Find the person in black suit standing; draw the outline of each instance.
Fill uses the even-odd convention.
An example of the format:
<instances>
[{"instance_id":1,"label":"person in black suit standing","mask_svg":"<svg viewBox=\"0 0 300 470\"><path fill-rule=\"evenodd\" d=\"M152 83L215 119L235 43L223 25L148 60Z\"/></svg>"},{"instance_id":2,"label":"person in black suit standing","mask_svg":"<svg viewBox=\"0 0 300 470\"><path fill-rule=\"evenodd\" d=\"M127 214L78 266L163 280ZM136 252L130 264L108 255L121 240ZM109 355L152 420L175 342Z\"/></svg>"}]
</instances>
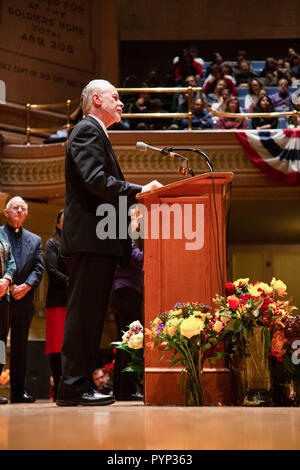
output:
<instances>
[{"instance_id":1,"label":"person in black suit standing","mask_svg":"<svg viewBox=\"0 0 300 470\"><path fill-rule=\"evenodd\" d=\"M136 202L136 194L162 186L157 182L152 182L143 187L125 181L107 134L107 128L121 120L123 104L115 87L105 80L93 80L84 89L82 105L85 118L76 125L71 134L67 144L65 169L66 185L66 198L64 210L64 221L61 239L62 252L67 260L69 283L67 310L62 351L62 378L60 382L56 404L60 406L93 405L107 405L114 402L114 396L94 392L90 378L95 365L101 339L105 316L109 300L116 265L124 266L129 263L131 252L131 239L118 237L118 226L115 233L107 234L99 233L99 224L105 221L103 209L112 209L115 214L115 221L119 221L120 196L126 196L125 218L130 222L127 216L129 207Z\"/></svg>"},{"instance_id":2,"label":"person in black suit standing","mask_svg":"<svg viewBox=\"0 0 300 470\"><path fill-rule=\"evenodd\" d=\"M28 214L28 205L21 197L15 196L8 202L4 213L8 221L4 227L3 227L11 246L16 265L16 270L10 288L9 320L11 331L10 373L11 395L10 403L31 403L35 401L35 398L29 395L26 390L25 385L27 354L28 334L34 312L34 291L39 284L42 278L44 269L42 254L41 238L23 228L23 224Z\"/></svg>"},{"instance_id":3,"label":"person in black suit standing","mask_svg":"<svg viewBox=\"0 0 300 470\"><path fill-rule=\"evenodd\" d=\"M53 401L56 401L58 387L61 375L61 351L63 339L64 326L66 314L67 293L68 277L66 264L60 253L60 240L63 223L64 214L62 208L57 215L54 231L52 237L46 242L45 251L45 265L49 280L46 301L46 331L45 354L48 355L54 384L53 397Z\"/></svg>"}]
</instances>

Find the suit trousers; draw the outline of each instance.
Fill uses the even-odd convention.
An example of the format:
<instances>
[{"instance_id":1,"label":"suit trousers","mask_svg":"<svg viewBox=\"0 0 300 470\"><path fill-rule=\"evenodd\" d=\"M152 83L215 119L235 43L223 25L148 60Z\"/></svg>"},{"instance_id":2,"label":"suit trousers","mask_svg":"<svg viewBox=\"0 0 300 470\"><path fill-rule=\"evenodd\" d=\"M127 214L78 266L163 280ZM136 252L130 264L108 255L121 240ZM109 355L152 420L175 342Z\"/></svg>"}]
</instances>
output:
<instances>
[{"instance_id":1,"label":"suit trousers","mask_svg":"<svg viewBox=\"0 0 300 470\"><path fill-rule=\"evenodd\" d=\"M110 297L116 262L116 257L96 254L78 253L69 256L66 260L68 266L69 280L67 309L62 350L62 376L59 387L58 396L61 400L78 396L91 389L91 375L97 359L105 318Z\"/></svg>"},{"instance_id":2,"label":"suit trousers","mask_svg":"<svg viewBox=\"0 0 300 470\"><path fill-rule=\"evenodd\" d=\"M9 314L11 333L10 358L10 371L11 397L17 398L21 396L26 388L25 384L27 357L28 335L34 312L34 305L32 300L32 296L28 297L26 296L16 301L12 296L10 299L9 310Z\"/></svg>"}]
</instances>

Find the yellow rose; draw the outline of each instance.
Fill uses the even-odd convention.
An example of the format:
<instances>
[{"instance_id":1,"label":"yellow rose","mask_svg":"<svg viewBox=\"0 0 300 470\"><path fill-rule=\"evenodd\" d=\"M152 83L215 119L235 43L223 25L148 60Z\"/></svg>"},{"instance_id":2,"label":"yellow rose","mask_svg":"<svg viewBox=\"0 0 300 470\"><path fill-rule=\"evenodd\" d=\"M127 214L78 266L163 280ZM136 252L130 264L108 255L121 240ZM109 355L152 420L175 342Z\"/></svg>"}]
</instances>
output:
<instances>
[{"instance_id":1,"label":"yellow rose","mask_svg":"<svg viewBox=\"0 0 300 470\"><path fill-rule=\"evenodd\" d=\"M186 319L183 320L180 325L180 331L182 335L188 338L190 338L193 336L197 335L202 331L204 327L204 323L199 318L192 316L191 316Z\"/></svg>"},{"instance_id":2,"label":"yellow rose","mask_svg":"<svg viewBox=\"0 0 300 470\"><path fill-rule=\"evenodd\" d=\"M268 284L261 282L256 286L264 291L264 293L269 294L271 294L273 289Z\"/></svg>"},{"instance_id":3,"label":"yellow rose","mask_svg":"<svg viewBox=\"0 0 300 470\"><path fill-rule=\"evenodd\" d=\"M277 279L273 277L272 282L271 280L271 285L276 292L281 297L285 296L287 294L286 289L287 288L285 284L280 280L275 280Z\"/></svg>"},{"instance_id":4,"label":"yellow rose","mask_svg":"<svg viewBox=\"0 0 300 470\"><path fill-rule=\"evenodd\" d=\"M223 329L223 325L222 322L217 320L214 325L213 327L214 328L212 329L218 333Z\"/></svg>"},{"instance_id":5,"label":"yellow rose","mask_svg":"<svg viewBox=\"0 0 300 470\"><path fill-rule=\"evenodd\" d=\"M235 287L238 287L239 285L246 286L249 282L249 278L242 278L240 279L239 279L233 283Z\"/></svg>"},{"instance_id":6,"label":"yellow rose","mask_svg":"<svg viewBox=\"0 0 300 470\"><path fill-rule=\"evenodd\" d=\"M258 291L258 286L260 285L256 285L252 286L249 286L248 290L249 294L250 294L254 297L258 297L261 296L261 292Z\"/></svg>"},{"instance_id":7,"label":"yellow rose","mask_svg":"<svg viewBox=\"0 0 300 470\"><path fill-rule=\"evenodd\" d=\"M128 342L128 347L134 349L138 349L143 348L143 334L142 332L138 332L140 333L131 336Z\"/></svg>"}]
</instances>

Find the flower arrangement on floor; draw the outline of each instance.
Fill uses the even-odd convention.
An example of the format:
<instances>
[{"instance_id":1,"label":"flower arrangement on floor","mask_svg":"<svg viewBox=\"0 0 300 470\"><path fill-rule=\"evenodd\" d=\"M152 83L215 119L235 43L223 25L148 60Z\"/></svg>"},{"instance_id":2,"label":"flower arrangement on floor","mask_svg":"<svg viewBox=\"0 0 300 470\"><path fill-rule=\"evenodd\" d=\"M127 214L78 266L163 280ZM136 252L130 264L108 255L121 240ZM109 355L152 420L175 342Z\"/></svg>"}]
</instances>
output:
<instances>
[{"instance_id":1,"label":"flower arrangement on floor","mask_svg":"<svg viewBox=\"0 0 300 470\"><path fill-rule=\"evenodd\" d=\"M3 386L7 385L10 381L10 371L9 369L4 369L2 372L1 376L0 374L0 385L4 385Z\"/></svg>"},{"instance_id":2,"label":"flower arrangement on floor","mask_svg":"<svg viewBox=\"0 0 300 470\"><path fill-rule=\"evenodd\" d=\"M123 372L129 372L136 373L139 385L143 383L143 346L144 340L143 327L140 322L137 320L129 324L127 332L123 332L122 341L111 343L117 348L125 351L129 353L131 357L127 367L123 369Z\"/></svg>"},{"instance_id":3,"label":"flower arrangement on floor","mask_svg":"<svg viewBox=\"0 0 300 470\"><path fill-rule=\"evenodd\" d=\"M186 388L186 405L199 406L204 404L201 380L201 373L204 361L207 358L213 362L218 358L223 357L223 353L218 348L222 335L224 324L211 313L211 307L205 305L197 302L189 303L176 303L173 309L158 315L150 324L150 329L146 329L147 341L147 346L154 348L160 345L167 351L173 351L170 363L170 368L180 362L187 373ZM183 392L183 370L181 375L180 386Z\"/></svg>"},{"instance_id":4,"label":"flower arrangement on floor","mask_svg":"<svg viewBox=\"0 0 300 470\"><path fill-rule=\"evenodd\" d=\"M271 334L277 323L292 313L297 308L290 304L289 300L283 299L287 296L286 285L281 281L273 278L270 285L262 282L249 282L249 278L239 279L233 283L229 282L225 285L225 298L217 294L213 300L217 308L216 314L224 324L223 340L229 344L233 352L245 361L239 364L240 369L245 369L244 373L247 390L247 395L244 400L245 405L261 405L270 403L266 396L270 390L270 366Z\"/></svg>"}]
</instances>

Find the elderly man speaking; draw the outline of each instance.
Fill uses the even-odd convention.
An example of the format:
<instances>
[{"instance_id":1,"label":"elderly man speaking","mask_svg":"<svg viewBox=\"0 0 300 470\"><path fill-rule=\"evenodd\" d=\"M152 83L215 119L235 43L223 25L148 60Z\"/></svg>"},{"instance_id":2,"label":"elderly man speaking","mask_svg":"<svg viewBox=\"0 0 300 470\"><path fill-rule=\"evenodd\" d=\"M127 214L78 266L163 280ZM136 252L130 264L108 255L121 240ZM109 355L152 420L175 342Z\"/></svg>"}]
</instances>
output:
<instances>
[{"instance_id":1,"label":"elderly man speaking","mask_svg":"<svg viewBox=\"0 0 300 470\"><path fill-rule=\"evenodd\" d=\"M135 203L137 193L158 188L161 184L154 181L143 187L125 181L109 140L106 128L121 120L123 104L115 87L105 80L93 80L84 88L82 106L85 118L76 125L71 134L67 145L65 170L66 182L66 199L64 211L64 222L61 241L62 251L68 264L69 284L67 310L62 351L62 375L56 403L60 406L93 405L107 405L114 402L114 397L95 392L89 380L94 367L98 351L116 265L126 266L130 259L131 241L117 236L99 237L96 231L97 225L101 219L97 214L101 205L112 205L116 213L116 220L119 221L119 197L126 196L127 205L126 210Z\"/></svg>"}]
</instances>

